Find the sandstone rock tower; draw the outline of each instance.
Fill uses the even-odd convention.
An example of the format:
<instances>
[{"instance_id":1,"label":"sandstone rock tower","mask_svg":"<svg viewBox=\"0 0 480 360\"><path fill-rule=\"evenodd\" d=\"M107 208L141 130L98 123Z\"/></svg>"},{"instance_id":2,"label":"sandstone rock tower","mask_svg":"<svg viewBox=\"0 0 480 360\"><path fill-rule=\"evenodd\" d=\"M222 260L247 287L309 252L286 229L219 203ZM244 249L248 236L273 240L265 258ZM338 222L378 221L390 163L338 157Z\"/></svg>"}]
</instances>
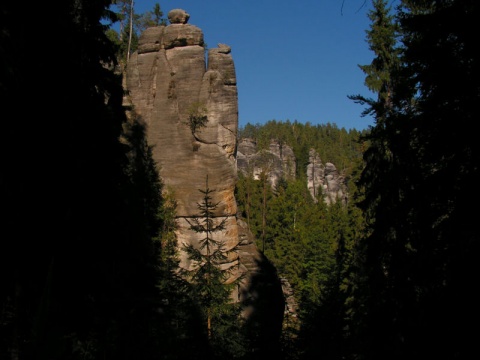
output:
<instances>
[{"instance_id":1,"label":"sandstone rock tower","mask_svg":"<svg viewBox=\"0 0 480 360\"><path fill-rule=\"evenodd\" d=\"M189 14L181 9L173 9L168 14L170 25L150 28L144 31L139 40L138 50L131 57L128 65L126 85L135 111L145 122L148 143L153 146L153 157L159 167L160 175L167 191L171 191L177 203L176 213L178 226L177 239L179 246L185 243L196 246L203 235L192 231L187 220L199 214L198 204L202 202L203 195L199 190L205 190L208 175L208 188L212 190L212 203L218 203L215 215L226 220L224 231L216 236L225 242L226 247L238 250L224 263L225 268L235 269L230 281L243 274L245 280L231 297L245 304L245 315L255 332L264 334L258 343L258 348L275 349L280 335L285 305L280 281L274 268L255 246L254 239L245 222L237 217L237 208L234 193L237 177L236 155L238 122L238 102L235 69L229 45L219 44L217 48L209 49L206 61L203 34L198 27L188 24ZM191 268L188 257L181 252L180 266L187 269Z\"/></svg>"},{"instance_id":2,"label":"sandstone rock tower","mask_svg":"<svg viewBox=\"0 0 480 360\"><path fill-rule=\"evenodd\" d=\"M153 156L159 167L161 176L166 188L172 191L177 202L178 231L177 235L178 243L195 244L203 235L192 231L186 219L198 215L198 207L203 195L199 190L205 190L207 175L209 189L213 190L212 203L218 203L216 216L227 218L224 233L216 235L223 239L227 248L237 247L239 241L234 190L237 177L235 156L238 121L238 104L235 69L229 46L221 44L208 51L208 63L205 58L204 38L201 29L188 23L190 15L181 9L174 9L167 14L171 25L149 28L140 36L138 50L130 58L127 75L127 85L134 108L146 124L148 141L153 147ZM233 256L225 266L236 266L242 272L237 256ZM182 254L180 267L189 268L189 259ZM206 119L205 123L194 125L191 121Z\"/></svg>"}]
</instances>

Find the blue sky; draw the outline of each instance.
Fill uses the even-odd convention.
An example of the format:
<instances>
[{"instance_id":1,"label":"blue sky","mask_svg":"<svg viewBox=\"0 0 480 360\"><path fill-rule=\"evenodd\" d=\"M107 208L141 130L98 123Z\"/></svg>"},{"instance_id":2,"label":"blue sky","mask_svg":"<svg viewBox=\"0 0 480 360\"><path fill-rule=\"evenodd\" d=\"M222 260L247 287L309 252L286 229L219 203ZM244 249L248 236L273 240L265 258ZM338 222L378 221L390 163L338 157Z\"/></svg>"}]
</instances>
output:
<instances>
[{"instance_id":1,"label":"blue sky","mask_svg":"<svg viewBox=\"0 0 480 360\"><path fill-rule=\"evenodd\" d=\"M364 107L347 98L348 95L361 94L368 97L373 95L364 85L365 74L359 69L358 65L370 64L374 56L367 46L365 30L369 29L370 23L367 14L371 6L371 0L135 0L134 9L138 14L153 9L155 3L159 3L165 17L171 9L182 8L190 14L189 23L202 29L207 47L212 48L221 43L231 46L236 71L239 108L239 125L264 123L270 120L308 122L312 124L336 124L339 128L363 130L374 124L373 119L360 116Z\"/></svg>"}]
</instances>

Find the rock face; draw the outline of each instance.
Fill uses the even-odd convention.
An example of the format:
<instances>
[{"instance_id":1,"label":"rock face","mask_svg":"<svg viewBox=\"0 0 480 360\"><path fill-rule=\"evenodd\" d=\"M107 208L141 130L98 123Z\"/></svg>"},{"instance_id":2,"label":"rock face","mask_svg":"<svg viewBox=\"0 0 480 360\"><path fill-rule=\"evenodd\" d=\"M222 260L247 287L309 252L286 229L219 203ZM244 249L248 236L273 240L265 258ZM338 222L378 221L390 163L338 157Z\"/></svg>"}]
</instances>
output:
<instances>
[{"instance_id":1,"label":"rock face","mask_svg":"<svg viewBox=\"0 0 480 360\"><path fill-rule=\"evenodd\" d=\"M280 144L276 141L272 140L268 150L258 151L256 143L251 139L246 138L239 141L237 152L237 164L238 170L248 176L250 176L259 181L261 172L266 172L271 186L275 187L278 182L281 178L290 179L295 178L296 166L296 160L292 149L289 145Z\"/></svg>"},{"instance_id":2,"label":"rock face","mask_svg":"<svg viewBox=\"0 0 480 360\"><path fill-rule=\"evenodd\" d=\"M334 164L329 162L323 164L318 154L314 149L310 149L309 154L309 162L307 166L307 174L308 188L313 198L317 200L318 195L323 194L324 201L329 205L340 201L344 204L346 204L347 198L347 191L344 177L340 176Z\"/></svg>"},{"instance_id":3,"label":"rock face","mask_svg":"<svg viewBox=\"0 0 480 360\"><path fill-rule=\"evenodd\" d=\"M149 28L140 36L138 51L131 56L127 76L127 87L136 112L142 117L146 125L148 142L153 146L153 156L159 167L161 176L166 188L173 192L176 199L179 230L177 235L178 243L195 244L204 235L193 232L185 219L198 215L198 204L202 202L201 190L212 189L212 203L218 203L215 215L227 219L225 229L218 236L225 240L228 249L238 245L238 230L236 218L236 202L234 196L234 188L237 177L235 162L236 135L238 124L238 105L235 69L229 46L222 45L208 51L208 69L206 64L203 34L200 28L186 23L190 16L184 10L174 9L168 15L171 25ZM184 254L181 258L181 267L189 268L189 261ZM207 122L192 127L192 121L203 117ZM231 258L231 265L238 265L238 259Z\"/></svg>"},{"instance_id":4,"label":"rock face","mask_svg":"<svg viewBox=\"0 0 480 360\"><path fill-rule=\"evenodd\" d=\"M295 178L296 170L296 159L291 147L285 144L281 145L273 139L268 150L258 151L256 143L251 139L245 138L239 140L237 152L237 166L239 171L246 175L258 180L262 171L268 171L268 179L272 187L275 187L280 178L290 179ZM307 178L307 185L313 199L317 201L318 195L323 194L324 201L329 205L339 201L345 204L347 200L347 190L344 177L339 174L334 164L328 162L323 164L318 154L314 149L310 149L309 154L309 161L306 172Z\"/></svg>"},{"instance_id":5,"label":"rock face","mask_svg":"<svg viewBox=\"0 0 480 360\"><path fill-rule=\"evenodd\" d=\"M126 82L131 104L146 126L147 140L153 147L153 156L158 165L164 188L172 193L177 203L176 213L178 226L177 239L179 245L188 244L198 247L199 241L204 235L192 231L187 220L199 215L198 205L202 203L205 188L213 189L211 203L218 204L214 214L220 221L226 218L225 229L212 235L215 239L224 241L227 249L239 250L224 263L224 268L236 269L231 281L237 276L245 275L245 280L232 298L247 303L246 311L253 328L266 326L270 335L279 335L283 316L284 304L280 283L275 270L257 249L249 231L237 217L237 209L234 191L237 179L236 157L238 120L238 102L235 70L230 47L224 44L209 50L206 62L203 34L198 27L188 24L190 15L181 9L173 9L168 15L171 25L146 29L140 37L138 49L130 58ZM190 261L184 252L180 250L180 267L192 269Z\"/></svg>"}]
</instances>

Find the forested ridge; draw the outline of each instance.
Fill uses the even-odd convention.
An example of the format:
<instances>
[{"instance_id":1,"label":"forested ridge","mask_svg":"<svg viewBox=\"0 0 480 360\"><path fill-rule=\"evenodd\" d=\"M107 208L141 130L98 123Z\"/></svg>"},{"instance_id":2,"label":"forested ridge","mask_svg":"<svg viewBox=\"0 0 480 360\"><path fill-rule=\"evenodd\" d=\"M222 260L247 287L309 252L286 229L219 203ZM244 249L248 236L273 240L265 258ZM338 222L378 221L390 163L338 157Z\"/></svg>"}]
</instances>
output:
<instances>
[{"instance_id":1,"label":"forested ridge","mask_svg":"<svg viewBox=\"0 0 480 360\"><path fill-rule=\"evenodd\" d=\"M309 150L313 149L317 152L324 163L329 162L334 163L342 172L345 176L350 176L360 161L361 161L363 150L366 145L360 137L367 132L367 128L363 130L338 128L336 124L331 123L314 125L309 122L303 123L288 120L282 121L270 120L262 124L254 124L248 123L244 126L239 128L238 135L239 140L247 138L254 140L259 151L268 149L271 141L275 141L280 145L287 145L291 147L295 155L297 176L305 176L306 167L308 163Z\"/></svg>"},{"instance_id":2,"label":"forested ridge","mask_svg":"<svg viewBox=\"0 0 480 360\"><path fill-rule=\"evenodd\" d=\"M134 51L137 33L128 33L128 1L65 0L58 3L33 3L3 2L0 8L0 96L3 103L0 184L0 359L259 359L269 356L278 359L469 359L476 349L478 315L475 283L479 236L475 207L479 200L479 143L473 127L479 117L480 69L476 31L480 5L477 0L402 0L392 9L385 0L374 0L366 39L374 57L371 64L358 64L365 75L365 84L377 97L348 94L359 106L359 113L372 115L376 122L369 130L339 129L333 124L316 125L272 120L262 125L248 124L239 130L239 137L253 138L264 149L272 139L291 146L297 159L296 179L282 179L275 188L264 187L265 183L240 174L236 191L239 214L247 219L265 256L292 285L299 306L298 320L287 319L277 344L262 344L263 336L240 318L241 304L230 306L214 261L205 282L186 281L178 271L175 232L175 201L162 193L159 170L153 160L141 118L124 108L121 68L128 65L128 53ZM316 149L323 161L332 161L347 178L349 202L330 205L313 200L306 186L305 169L310 148ZM163 24L163 14L158 3L150 13L135 18L139 27ZM199 216L212 210L207 181ZM193 221L192 226L206 234L206 244L216 229ZM122 20L121 37L110 27ZM200 256L192 248L191 257Z\"/></svg>"}]
</instances>

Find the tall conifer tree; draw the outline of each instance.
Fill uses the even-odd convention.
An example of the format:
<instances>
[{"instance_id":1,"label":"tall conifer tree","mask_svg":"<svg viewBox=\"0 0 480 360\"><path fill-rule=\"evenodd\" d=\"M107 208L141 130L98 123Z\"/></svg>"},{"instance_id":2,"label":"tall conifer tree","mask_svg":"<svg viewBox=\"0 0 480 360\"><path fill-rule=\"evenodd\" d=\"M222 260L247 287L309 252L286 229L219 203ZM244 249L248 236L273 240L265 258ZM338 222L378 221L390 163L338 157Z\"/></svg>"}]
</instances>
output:
<instances>
[{"instance_id":1,"label":"tall conifer tree","mask_svg":"<svg viewBox=\"0 0 480 360\"><path fill-rule=\"evenodd\" d=\"M467 196L468 191L478 179L478 146L469 129L474 118L478 118L478 86L478 56L474 50L474 21L479 15L479 3L472 1L421 1L402 1L396 17L401 28L402 42L399 67L390 69L391 91L380 92L378 101L363 101L370 106L364 111L375 114L376 123L369 135L370 146L364 155L365 165L360 182L365 192L365 201L361 204L369 222L369 232L360 249L362 276L358 287L355 310L360 313L357 338L361 341L357 351L369 359L413 359L429 357L465 358L472 341L463 321L474 310L468 285L472 280L471 255L478 250L478 231L470 225L474 222L467 205L469 201L478 202L478 195ZM454 316L453 309L461 310L462 316Z\"/></svg>"},{"instance_id":2,"label":"tall conifer tree","mask_svg":"<svg viewBox=\"0 0 480 360\"><path fill-rule=\"evenodd\" d=\"M242 279L235 266L225 267L230 254L237 251L237 247L229 248L221 237L222 232L228 219L227 217L220 217L214 213L219 204L212 201L213 190L208 187L208 174L206 180L206 186L204 190L199 190L203 195L202 201L197 204L199 212L197 216L188 221L190 225L190 229L203 236L199 241L198 248L192 244L183 244L183 248L193 265L193 269L183 271L186 278L192 285L192 298L198 303L205 320L207 337L213 351L219 355L223 354L227 356L238 355L245 351L245 343L242 344L241 327L241 310L239 302L233 301L232 294L238 287Z\"/></svg>"}]
</instances>

